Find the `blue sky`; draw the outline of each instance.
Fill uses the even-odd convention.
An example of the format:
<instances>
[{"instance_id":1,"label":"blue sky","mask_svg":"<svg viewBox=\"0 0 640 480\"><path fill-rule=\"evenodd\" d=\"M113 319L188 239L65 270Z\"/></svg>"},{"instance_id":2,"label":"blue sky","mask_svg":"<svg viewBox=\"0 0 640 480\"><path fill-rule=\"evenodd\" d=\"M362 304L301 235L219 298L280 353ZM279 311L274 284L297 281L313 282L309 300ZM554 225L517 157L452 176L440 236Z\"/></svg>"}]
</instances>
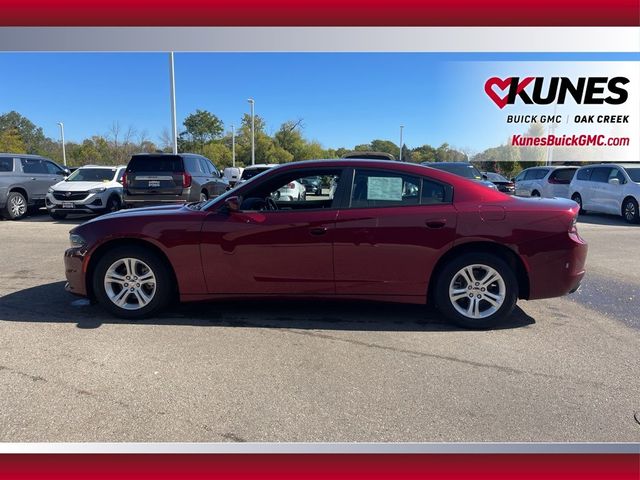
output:
<instances>
[{"instance_id":1,"label":"blue sky","mask_svg":"<svg viewBox=\"0 0 640 480\"><path fill-rule=\"evenodd\" d=\"M538 76L542 70L534 63L544 59L561 69L566 65L565 60L639 60L636 54L506 54L322 53L176 53L177 123L197 108L209 110L220 118L228 130L231 124L239 125L242 114L249 111L248 97L256 99L256 113L266 120L269 133L274 132L285 120L304 118L304 136L320 142L326 147L352 146L379 138L398 142L400 124L405 125L404 140L408 147L415 147L427 143L436 146L446 142L457 147L478 151L504 142L514 128L505 126L505 112L497 109L483 93L484 81L494 75L513 75L514 60L523 61ZM77 141L95 134L105 134L114 120L123 127L133 125L138 130L146 130L149 138L157 142L162 129L170 127L168 53L0 53L0 113L15 109L43 128L47 136L58 138L57 121L64 121L67 140Z\"/></svg>"}]
</instances>

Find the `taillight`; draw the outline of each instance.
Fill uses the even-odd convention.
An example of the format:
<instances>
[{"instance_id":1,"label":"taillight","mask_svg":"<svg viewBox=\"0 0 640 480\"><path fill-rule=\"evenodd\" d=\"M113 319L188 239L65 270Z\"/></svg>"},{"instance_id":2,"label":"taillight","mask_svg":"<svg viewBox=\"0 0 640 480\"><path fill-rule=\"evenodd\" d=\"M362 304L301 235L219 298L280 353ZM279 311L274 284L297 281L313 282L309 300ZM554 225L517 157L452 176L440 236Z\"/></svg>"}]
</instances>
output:
<instances>
[{"instance_id":1,"label":"taillight","mask_svg":"<svg viewBox=\"0 0 640 480\"><path fill-rule=\"evenodd\" d=\"M192 182L192 177L189 173L185 172L183 172L182 186L183 188L187 188L191 186Z\"/></svg>"},{"instance_id":2,"label":"taillight","mask_svg":"<svg viewBox=\"0 0 640 480\"><path fill-rule=\"evenodd\" d=\"M577 215L573 217L569 230L569 233L577 234Z\"/></svg>"},{"instance_id":3,"label":"taillight","mask_svg":"<svg viewBox=\"0 0 640 480\"><path fill-rule=\"evenodd\" d=\"M121 184L122 182L123 187L127 187L127 176L126 172L125 172L122 177Z\"/></svg>"}]
</instances>

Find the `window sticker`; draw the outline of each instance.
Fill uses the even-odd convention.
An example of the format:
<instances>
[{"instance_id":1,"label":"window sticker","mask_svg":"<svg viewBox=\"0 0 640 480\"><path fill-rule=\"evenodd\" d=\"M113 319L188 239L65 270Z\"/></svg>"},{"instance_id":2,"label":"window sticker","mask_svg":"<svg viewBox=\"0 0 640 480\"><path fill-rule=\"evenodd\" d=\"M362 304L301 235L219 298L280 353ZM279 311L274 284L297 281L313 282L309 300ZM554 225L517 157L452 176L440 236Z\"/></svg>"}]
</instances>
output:
<instances>
[{"instance_id":1,"label":"window sticker","mask_svg":"<svg viewBox=\"0 0 640 480\"><path fill-rule=\"evenodd\" d=\"M379 200L402 201L402 195L403 181L401 177L368 177L367 194L367 200Z\"/></svg>"}]
</instances>

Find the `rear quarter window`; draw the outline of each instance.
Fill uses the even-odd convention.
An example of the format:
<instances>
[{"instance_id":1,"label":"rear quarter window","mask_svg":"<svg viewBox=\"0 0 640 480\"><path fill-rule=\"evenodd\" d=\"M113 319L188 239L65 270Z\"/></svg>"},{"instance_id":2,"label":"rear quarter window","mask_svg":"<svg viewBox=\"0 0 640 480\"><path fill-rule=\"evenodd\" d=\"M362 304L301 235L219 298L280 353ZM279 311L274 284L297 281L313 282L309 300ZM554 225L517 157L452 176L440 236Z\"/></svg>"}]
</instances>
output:
<instances>
[{"instance_id":1,"label":"rear quarter window","mask_svg":"<svg viewBox=\"0 0 640 480\"><path fill-rule=\"evenodd\" d=\"M135 156L131 159L127 168L127 171L132 172L183 172L184 168L182 158L178 156L168 155L164 156Z\"/></svg>"},{"instance_id":2,"label":"rear quarter window","mask_svg":"<svg viewBox=\"0 0 640 480\"><path fill-rule=\"evenodd\" d=\"M5 157L0 157L0 172L12 172L13 170L13 158Z\"/></svg>"}]
</instances>

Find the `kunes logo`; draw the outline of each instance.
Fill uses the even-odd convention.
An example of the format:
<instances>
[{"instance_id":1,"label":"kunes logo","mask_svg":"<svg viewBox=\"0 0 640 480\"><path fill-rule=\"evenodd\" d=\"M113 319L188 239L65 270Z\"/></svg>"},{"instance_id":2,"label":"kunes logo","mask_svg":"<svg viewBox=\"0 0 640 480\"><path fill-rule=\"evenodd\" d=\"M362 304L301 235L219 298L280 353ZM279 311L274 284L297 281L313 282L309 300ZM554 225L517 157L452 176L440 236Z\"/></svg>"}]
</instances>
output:
<instances>
[{"instance_id":1,"label":"kunes logo","mask_svg":"<svg viewBox=\"0 0 640 480\"><path fill-rule=\"evenodd\" d=\"M566 77L552 77L548 80L543 77L512 77L504 79L497 77L492 77L485 82L485 92L497 105L501 109L508 105L514 104L518 98L525 104L549 105L554 103L564 104L567 99L571 98L578 104L592 105L605 103L615 105L624 103L628 97L628 93L623 86L629 83L629 79L624 77L580 77L575 82Z\"/></svg>"}]
</instances>

